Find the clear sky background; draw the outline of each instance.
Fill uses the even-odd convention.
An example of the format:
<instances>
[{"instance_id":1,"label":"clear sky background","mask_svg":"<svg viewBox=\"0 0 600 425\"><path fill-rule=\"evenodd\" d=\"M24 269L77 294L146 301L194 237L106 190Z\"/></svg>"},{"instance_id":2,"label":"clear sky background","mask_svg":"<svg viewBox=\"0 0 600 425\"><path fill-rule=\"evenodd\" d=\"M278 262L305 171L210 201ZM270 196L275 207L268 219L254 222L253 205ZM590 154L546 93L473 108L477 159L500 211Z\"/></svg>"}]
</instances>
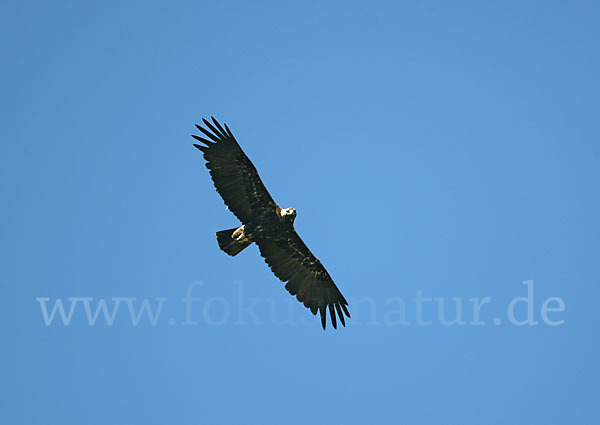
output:
<instances>
[{"instance_id":1,"label":"clear sky background","mask_svg":"<svg viewBox=\"0 0 600 425\"><path fill-rule=\"evenodd\" d=\"M600 265L600 3L593 1L269 1L169 2L5 1L0 8L1 83L0 228L1 335L0 423L7 424L394 424L592 424L598 420ZM233 260L218 249L213 232L239 225L213 188L201 154L192 145L193 124L212 115L228 123L278 204L297 208L296 229L327 268L350 303L352 318L345 329L323 331L317 318L295 301L270 272L254 245ZM508 308L513 299L527 296L532 288L531 313L536 325L511 323ZM121 298L111 326L101 313L92 326L84 313L87 301L93 314L102 299L111 311ZM42 306L50 312L58 299L69 309L73 297L73 315L65 325L57 312L46 326ZM134 326L128 308L137 313L145 300L158 316L153 325L145 313ZM456 317L455 297L460 299L463 324L446 325L438 316L442 301L447 322ZM513 322L527 319L527 302L516 300ZM471 299L489 297L475 325ZM195 301L181 302L189 290Z\"/></svg>"}]
</instances>

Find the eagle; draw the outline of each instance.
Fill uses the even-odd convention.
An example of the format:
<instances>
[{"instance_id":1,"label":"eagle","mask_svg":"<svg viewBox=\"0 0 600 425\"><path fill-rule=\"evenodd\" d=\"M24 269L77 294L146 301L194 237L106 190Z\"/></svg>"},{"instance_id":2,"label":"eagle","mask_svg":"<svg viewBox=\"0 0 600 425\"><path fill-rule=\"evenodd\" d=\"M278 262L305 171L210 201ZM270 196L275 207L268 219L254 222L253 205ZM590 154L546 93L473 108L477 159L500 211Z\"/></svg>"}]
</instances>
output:
<instances>
[{"instance_id":1,"label":"eagle","mask_svg":"<svg viewBox=\"0 0 600 425\"><path fill-rule=\"evenodd\" d=\"M276 277L286 284L284 288L315 315L319 312L323 329L325 330L328 309L333 328L337 329L336 312L342 325L345 326L345 315L350 318L346 300L323 265L309 249L299 236L294 228L296 213L295 208L281 208L272 198L262 181L255 167L241 148L233 134L224 122L224 127L212 116L212 123L205 119L202 120L206 128L196 124L196 128L206 137L191 135L194 139L202 143L193 145L202 152L215 187L229 209L243 225L215 233L220 249L231 256L235 256L254 242L258 247L261 255Z\"/></svg>"}]
</instances>

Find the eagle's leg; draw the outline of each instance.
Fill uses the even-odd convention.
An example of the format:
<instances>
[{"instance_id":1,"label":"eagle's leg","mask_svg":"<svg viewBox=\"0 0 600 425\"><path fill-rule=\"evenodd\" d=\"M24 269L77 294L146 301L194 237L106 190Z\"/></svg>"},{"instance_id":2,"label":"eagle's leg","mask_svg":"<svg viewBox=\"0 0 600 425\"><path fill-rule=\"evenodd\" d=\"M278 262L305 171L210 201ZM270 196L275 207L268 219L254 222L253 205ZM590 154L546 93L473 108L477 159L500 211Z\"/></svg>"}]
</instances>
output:
<instances>
[{"instance_id":1,"label":"eagle's leg","mask_svg":"<svg viewBox=\"0 0 600 425\"><path fill-rule=\"evenodd\" d=\"M232 237L234 239L241 242L247 239L246 235L244 233L245 225L242 225L233 232Z\"/></svg>"}]
</instances>

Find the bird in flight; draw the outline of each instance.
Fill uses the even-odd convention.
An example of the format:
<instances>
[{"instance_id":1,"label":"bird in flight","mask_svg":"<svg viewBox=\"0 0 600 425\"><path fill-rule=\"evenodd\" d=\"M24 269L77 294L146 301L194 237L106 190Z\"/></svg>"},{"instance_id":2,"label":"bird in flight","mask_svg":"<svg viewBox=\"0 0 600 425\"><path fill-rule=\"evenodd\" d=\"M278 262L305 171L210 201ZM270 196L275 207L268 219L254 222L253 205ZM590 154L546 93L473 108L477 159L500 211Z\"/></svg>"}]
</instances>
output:
<instances>
[{"instance_id":1,"label":"bird in flight","mask_svg":"<svg viewBox=\"0 0 600 425\"><path fill-rule=\"evenodd\" d=\"M296 211L293 207L283 209L276 204L261 180L255 167L243 151L227 125L222 126L213 116L212 123L203 118L204 127L196 125L197 129L206 137L191 136L202 144L193 145L203 153L215 187L230 211L242 222L242 226L215 233L220 249L231 256L237 255L253 242L258 246L260 253L276 277L287 284L284 288L315 315L319 312L323 329L325 329L328 309L333 327L337 328L336 312L342 325L345 326L345 315L350 318L346 300L323 265L308 248L294 229Z\"/></svg>"}]
</instances>

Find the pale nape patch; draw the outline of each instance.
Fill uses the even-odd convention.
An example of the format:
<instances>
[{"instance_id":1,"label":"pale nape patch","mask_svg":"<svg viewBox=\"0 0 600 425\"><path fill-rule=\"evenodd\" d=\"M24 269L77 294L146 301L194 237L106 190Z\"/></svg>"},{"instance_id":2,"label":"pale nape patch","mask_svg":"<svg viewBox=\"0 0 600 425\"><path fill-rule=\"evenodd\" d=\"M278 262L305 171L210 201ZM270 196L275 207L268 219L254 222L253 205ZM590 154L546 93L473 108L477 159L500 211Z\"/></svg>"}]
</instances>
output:
<instances>
[{"instance_id":1,"label":"pale nape patch","mask_svg":"<svg viewBox=\"0 0 600 425\"><path fill-rule=\"evenodd\" d=\"M281 209L280 214L283 217L285 217L289 215L294 215L295 211L293 208L287 208L285 209Z\"/></svg>"}]
</instances>

